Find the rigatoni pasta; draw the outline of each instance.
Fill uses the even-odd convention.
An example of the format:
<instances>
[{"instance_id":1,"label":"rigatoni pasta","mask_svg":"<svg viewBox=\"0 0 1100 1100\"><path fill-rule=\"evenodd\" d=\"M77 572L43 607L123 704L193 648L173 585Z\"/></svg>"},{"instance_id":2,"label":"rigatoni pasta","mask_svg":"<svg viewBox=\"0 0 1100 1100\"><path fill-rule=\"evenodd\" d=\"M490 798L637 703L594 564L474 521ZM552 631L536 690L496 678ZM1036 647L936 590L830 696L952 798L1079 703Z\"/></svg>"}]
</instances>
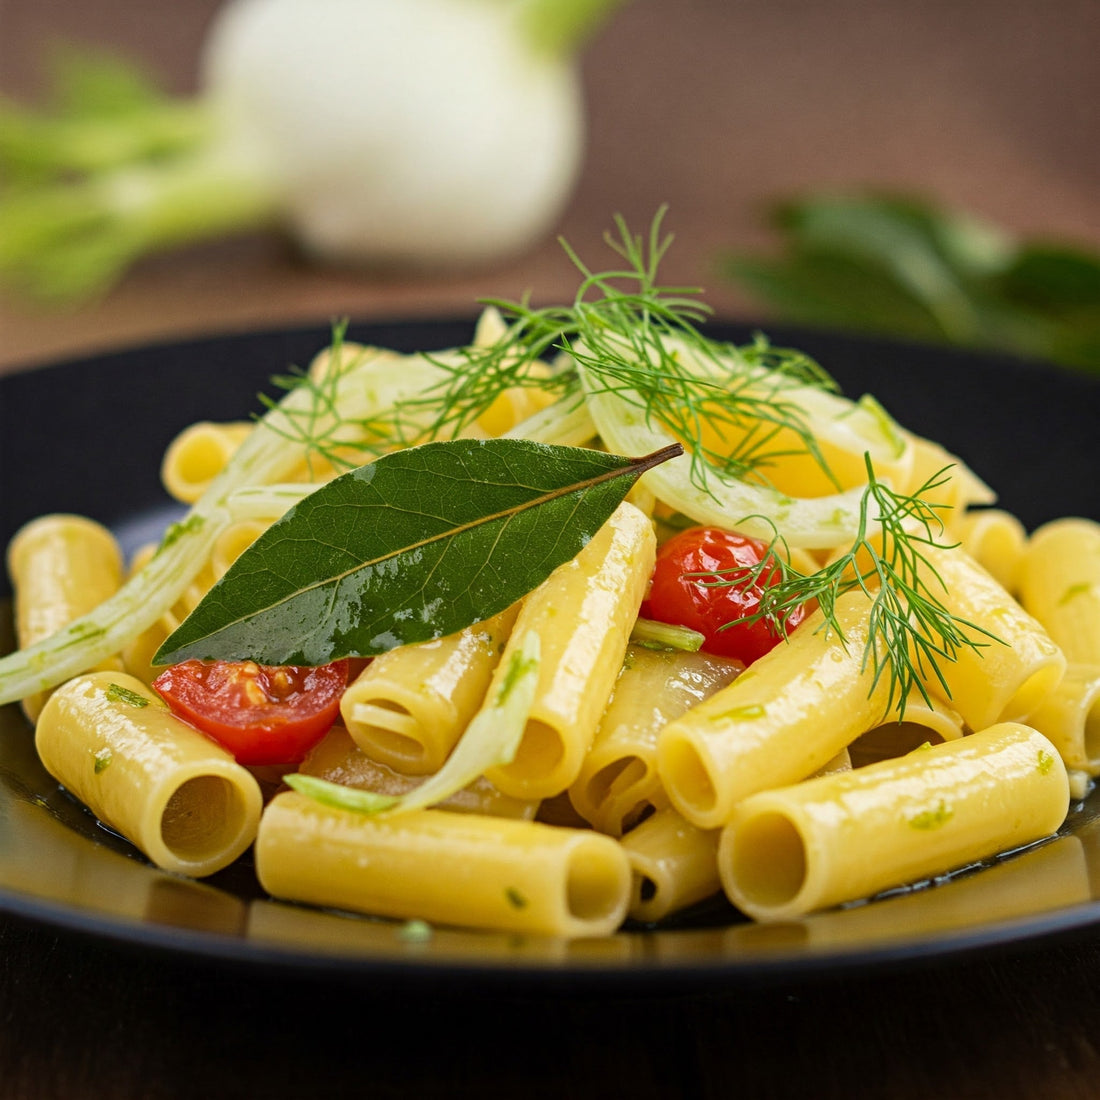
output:
<instances>
[{"instance_id":1,"label":"rigatoni pasta","mask_svg":"<svg viewBox=\"0 0 1100 1100\"><path fill-rule=\"evenodd\" d=\"M567 936L607 934L620 927L629 903L631 880L627 858L615 840L598 834L505 818L422 810L375 819L327 806L292 791L277 796L264 814L256 847L257 873L264 888L280 898L407 919L414 918L482 928L498 928Z\"/></svg>"},{"instance_id":2,"label":"rigatoni pasta","mask_svg":"<svg viewBox=\"0 0 1100 1100\"><path fill-rule=\"evenodd\" d=\"M484 699L519 609L514 607L452 635L422 643L398 647L374 659L345 692L340 704L344 724L358 746L378 761L411 775L432 774L440 769Z\"/></svg>"},{"instance_id":3,"label":"rigatoni pasta","mask_svg":"<svg viewBox=\"0 0 1100 1100\"><path fill-rule=\"evenodd\" d=\"M618 837L643 818L648 811L668 804L657 768L657 736L666 725L732 681L743 670L740 662L699 652L654 649L632 644L577 778L569 788L569 797L581 816L600 831Z\"/></svg>"},{"instance_id":4,"label":"rigatoni pasta","mask_svg":"<svg viewBox=\"0 0 1100 1100\"><path fill-rule=\"evenodd\" d=\"M512 763L491 769L488 777L502 790L516 797L548 797L563 791L576 779L614 685L653 564L655 538L650 520L634 506L624 502L574 560L559 568L524 600L511 637L522 639L529 630L540 636L542 649L539 683L522 740ZM510 648L506 648L490 693L507 667Z\"/></svg>"},{"instance_id":5,"label":"rigatoni pasta","mask_svg":"<svg viewBox=\"0 0 1100 1100\"><path fill-rule=\"evenodd\" d=\"M1020 567L1019 585L1022 605L1044 625L1070 662L1100 665L1100 523L1078 518L1067 518L1044 525L1034 532L1027 544Z\"/></svg>"},{"instance_id":6,"label":"rigatoni pasta","mask_svg":"<svg viewBox=\"0 0 1100 1100\"><path fill-rule=\"evenodd\" d=\"M229 865L254 842L263 802L257 780L226 751L177 718L145 684L124 673L109 670L75 678L52 694L38 719L35 746L46 769L101 819L141 849L159 868L195 877L207 876Z\"/></svg>"},{"instance_id":7,"label":"rigatoni pasta","mask_svg":"<svg viewBox=\"0 0 1100 1100\"><path fill-rule=\"evenodd\" d=\"M1023 720L1057 684L1064 673L1067 658L1038 620L1026 612L1014 598L968 555L958 548L929 548L927 558L937 578L928 582L940 588L942 601L961 621L976 624L987 632L977 648L960 650L952 661L942 665L942 677L927 677L927 686L932 691L947 690L953 706L971 729L980 729L998 722Z\"/></svg>"},{"instance_id":8,"label":"rigatoni pasta","mask_svg":"<svg viewBox=\"0 0 1100 1100\"><path fill-rule=\"evenodd\" d=\"M704 830L693 825L669 806L656 812L627 834L621 843L632 868L633 882L629 913L634 919L645 922L655 922L716 894L721 888L717 857L720 835L718 830Z\"/></svg>"},{"instance_id":9,"label":"rigatoni pasta","mask_svg":"<svg viewBox=\"0 0 1100 1100\"><path fill-rule=\"evenodd\" d=\"M116 592L122 583L122 555L111 531L86 517L56 513L33 520L19 530L7 549L7 565L15 596L15 627L19 646L29 646L62 630ZM50 693L39 692L22 700L25 715L34 721ZM101 663L102 667L119 668L122 661L112 657Z\"/></svg>"},{"instance_id":10,"label":"rigatoni pasta","mask_svg":"<svg viewBox=\"0 0 1100 1100\"><path fill-rule=\"evenodd\" d=\"M863 660L862 647L868 632L869 601L861 593L852 593L837 607L837 617L849 645L845 650L822 626L820 615L811 616L782 644L773 649L728 686L665 727L658 739L658 765L671 802L690 822L707 829L725 825L738 801L757 791L794 782L811 775L888 713L888 687Z\"/></svg>"},{"instance_id":11,"label":"rigatoni pasta","mask_svg":"<svg viewBox=\"0 0 1100 1100\"><path fill-rule=\"evenodd\" d=\"M722 833L717 861L723 886L737 908L759 920L782 920L872 894L887 887L941 873L1052 835L1065 819L1069 801L1067 772L1054 746L1034 730L1019 724L1003 723L965 738L918 750L901 758L753 795L738 804Z\"/></svg>"},{"instance_id":12,"label":"rigatoni pasta","mask_svg":"<svg viewBox=\"0 0 1100 1100\"><path fill-rule=\"evenodd\" d=\"M209 875L253 844L259 885L275 898L379 916L555 936L606 935L631 920L654 923L723 892L745 916L786 921L1043 839L1059 828L1082 777L1100 774L1100 612L1092 521L1052 524L1030 537L958 457L904 429L870 396L852 402L821 383L806 357L761 342L741 348L710 342L656 295L643 264L638 299L607 292L603 276L586 279L585 294L606 296L548 313L521 307L512 326L488 309L470 347L412 356L333 340L301 381L254 426L197 424L170 443L162 469L169 492L194 507L139 559L117 596L109 539L79 519L43 521L53 541L15 540L8 557L23 606L66 605L46 634L71 629L78 640L59 655L26 619L19 634L35 648L0 664L0 694L11 664L22 696L59 683L37 722L38 751L53 776L165 871ZM664 619L654 562L674 530L694 538L705 523L729 536L723 554L676 570ZM75 624L74 538L97 544L93 609ZM207 691L184 723L162 703L186 665ZM325 706L311 707L302 661L322 667L332 691ZM594 492L628 470L636 482L613 498ZM752 630L752 651L732 657L722 642ZM576 511L595 497L609 502L596 519L577 524ZM65 598L42 597L40 577L59 574ZM87 671L118 652L131 673ZM276 628L266 613L307 595ZM545 483L559 461L581 480ZM163 653L180 663L151 690ZM276 759L246 751L275 744L293 726ZM190 620L190 641L163 644ZM551 560L535 542L570 549ZM347 465L355 473L319 490Z\"/></svg>"}]
</instances>

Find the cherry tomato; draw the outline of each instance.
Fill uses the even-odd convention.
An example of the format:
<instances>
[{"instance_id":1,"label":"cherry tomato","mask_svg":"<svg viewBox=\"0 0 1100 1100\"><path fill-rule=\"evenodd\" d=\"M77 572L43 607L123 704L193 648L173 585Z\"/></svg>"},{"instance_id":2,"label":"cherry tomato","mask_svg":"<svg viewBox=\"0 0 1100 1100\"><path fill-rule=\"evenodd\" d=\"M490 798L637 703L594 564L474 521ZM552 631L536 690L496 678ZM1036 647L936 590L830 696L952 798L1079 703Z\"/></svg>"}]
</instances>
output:
<instances>
[{"instance_id":1,"label":"cherry tomato","mask_svg":"<svg viewBox=\"0 0 1100 1100\"><path fill-rule=\"evenodd\" d=\"M338 714L341 696L348 682L348 661L342 660L320 667L262 666L250 661L204 661L192 659L168 668L153 681L153 687L165 700L173 712L230 751L239 763L247 765L297 764L333 724Z\"/></svg>"},{"instance_id":2,"label":"cherry tomato","mask_svg":"<svg viewBox=\"0 0 1100 1100\"><path fill-rule=\"evenodd\" d=\"M772 649L784 635L766 620L747 623L737 621L757 612L763 590L778 580L778 570L767 570L752 584L748 578L749 571L762 561L768 548L764 542L716 527L693 527L676 534L659 548L651 588L641 608L641 616L663 622L685 626L704 635L703 651L740 660L748 665ZM787 620L788 634L806 617L806 607L798 607ZM744 584L736 584L739 577L745 578Z\"/></svg>"}]
</instances>

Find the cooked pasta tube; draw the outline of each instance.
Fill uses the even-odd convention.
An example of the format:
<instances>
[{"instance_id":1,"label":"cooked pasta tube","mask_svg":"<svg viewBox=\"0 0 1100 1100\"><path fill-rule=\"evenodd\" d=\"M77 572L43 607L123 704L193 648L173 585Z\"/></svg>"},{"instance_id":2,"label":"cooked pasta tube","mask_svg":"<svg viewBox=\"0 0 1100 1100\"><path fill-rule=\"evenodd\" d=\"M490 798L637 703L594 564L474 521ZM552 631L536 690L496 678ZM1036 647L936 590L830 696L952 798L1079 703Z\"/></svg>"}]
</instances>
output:
<instances>
[{"instance_id":1,"label":"cooked pasta tube","mask_svg":"<svg viewBox=\"0 0 1100 1100\"><path fill-rule=\"evenodd\" d=\"M297 769L299 773L315 776L348 787L371 791L384 795L403 796L419 784L419 777L410 776L373 759L359 749L345 728L336 725L313 747ZM483 776L438 804L447 810L532 820L540 807L537 801L515 799L503 794Z\"/></svg>"},{"instance_id":2,"label":"cooked pasta tube","mask_svg":"<svg viewBox=\"0 0 1100 1100\"><path fill-rule=\"evenodd\" d=\"M220 534L212 547L209 568L213 579L220 579L243 553L267 528L268 524L254 520L240 520L231 524Z\"/></svg>"},{"instance_id":3,"label":"cooked pasta tube","mask_svg":"<svg viewBox=\"0 0 1100 1100\"><path fill-rule=\"evenodd\" d=\"M139 680L122 672L99 672L77 677L58 688L45 706L37 724L35 743L44 767L100 819L136 845L157 867L193 877L206 876L230 864L253 842L262 805L260 789L254 777L219 746L175 717L157 696Z\"/></svg>"},{"instance_id":4,"label":"cooked pasta tube","mask_svg":"<svg viewBox=\"0 0 1100 1100\"><path fill-rule=\"evenodd\" d=\"M633 875L630 916L642 922L654 922L720 892L721 886L717 862L719 830L701 830L687 821L675 810L670 807L658 811L626 835L621 842L631 866Z\"/></svg>"},{"instance_id":5,"label":"cooked pasta tube","mask_svg":"<svg viewBox=\"0 0 1100 1100\"><path fill-rule=\"evenodd\" d=\"M749 916L760 921L788 919L948 871L1049 836L1061 826L1069 807L1067 771L1052 743L1032 728L1016 723L1001 723L975 734L853 771L754 794L738 805L720 838L718 862L723 888L734 905Z\"/></svg>"},{"instance_id":6,"label":"cooked pasta tube","mask_svg":"<svg viewBox=\"0 0 1100 1100\"><path fill-rule=\"evenodd\" d=\"M612 836L621 836L650 808L668 804L657 771L656 751L657 737L665 725L731 682L742 669L740 662L700 652L653 650L631 643L610 700L578 776L569 789L569 797L581 816L596 828Z\"/></svg>"},{"instance_id":7,"label":"cooked pasta tube","mask_svg":"<svg viewBox=\"0 0 1100 1100\"><path fill-rule=\"evenodd\" d=\"M30 521L17 532L8 547L7 565L14 595L16 637L21 648L48 637L81 617L117 591L122 583L122 557L114 537L104 526L84 517L67 514L52 514ZM39 692L22 700L22 707L28 718L34 721L50 693ZM121 660L109 657L100 667L121 668Z\"/></svg>"},{"instance_id":8,"label":"cooked pasta tube","mask_svg":"<svg viewBox=\"0 0 1100 1100\"><path fill-rule=\"evenodd\" d=\"M145 630L131 639L121 650L122 664L126 671L149 685L162 669L153 666L151 662L158 649L203 597L210 588L268 525L252 520L241 520L231 524L215 539L208 562L197 573L173 607ZM131 563L131 573L135 573L147 564L157 552L155 544L142 547L134 556Z\"/></svg>"},{"instance_id":9,"label":"cooked pasta tube","mask_svg":"<svg viewBox=\"0 0 1100 1100\"><path fill-rule=\"evenodd\" d=\"M1028 722L1050 739L1069 768L1082 771L1092 776L1100 775L1100 665L1087 665L1070 663L1062 680L1043 700L1029 717Z\"/></svg>"},{"instance_id":10,"label":"cooked pasta tube","mask_svg":"<svg viewBox=\"0 0 1100 1100\"><path fill-rule=\"evenodd\" d=\"M1019 571L1027 540L1026 529L1017 517L1001 509L984 508L967 513L957 524L957 531L962 547L1010 593L1015 593Z\"/></svg>"},{"instance_id":11,"label":"cooked pasta tube","mask_svg":"<svg viewBox=\"0 0 1100 1100\"><path fill-rule=\"evenodd\" d=\"M673 804L689 820L701 828L715 828L725 824L738 801L759 790L794 782L814 773L886 714L889 691L885 676L876 681L872 667L862 659L869 628L870 600L860 592L852 592L837 601L834 614L848 646L823 628L820 610L810 616L781 644L762 657L728 686L668 725L658 737L658 771Z\"/></svg>"},{"instance_id":12,"label":"cooked pasta tube","mask_svg":"<svg viewBox=\"0 0 1100 1100\"><path fill-rule=\"evenodd\" d=\"M902 486L905 492L919 493L922 499L945 510L944 518L949 527L960 521L970 505L990 505L996 500L996 494L966 464L935 441L907 433L913 452L909 481Z\"/></svg>"},{"instance_id":13,"label":"cooked pasta tube","mask_svg":"<svg viewBox=\"0 0 1100 1100\"><path fill-rule=\"evenodd\" d=\"M340 707L344 723L359 749L374 759L413 776L437 772L482 703L519 609L515 606L495 616L449 636L422 643L398 647L373 659L344 693Z\"/></svg>"},{"instance_id":14,"label":"cooked pasta tube","mask_svg":"<svg viewBox=\"0 0 1100 1100\"><path fill-rule=\"evenodd\" d=\"M177 500L189 504L196 502L214 479L224 468L253 426L250 422L217 423L208 421L201 421L188 426L171 441L164 454L161 467L161 481L168 493Z\"/></svg>"},{"instance_id":15,"label":"cooked pasta tube","mask_svg":"<svg viewBox=\"0 0 1100 1100\"><path fill-rule=\"evenodd\" d=\"M294 791L278 795L264 811L256 844L256 869L262 887L275 897L377 915L475 927L568 936L606 935L617 929L627 913L631 882L629 863L617 841L587 830L565 829L533 822L432 810L370 816L322 804Z\"/></svg>"},{"instance_id":16,"label":"cooked pasta tube","mask_svg":"<svg viewBox=\"0 0 1100 1100\"><path fill-rule=\"evenodd\" d=\"M930 691L943 691L945 685L951 704L971 729L981 729L1000 721L1023 721L1063 676L1067 658L1040 623L1031 615L971 557L959 548L926 547L923 553L939 578L927 578L933 593L955 617L990 632L995 638L987 639L971 632L980 648L961 647L953 661L940 661L944 686L936 676L928 676L927 685Z\"/></svg>"},{"instance_id":17,"label":"cooked pasta tube","mask_svg":"<svg viewBox=\"0 0 1100 1100\"><path fill-rule=\"evenodd\" d=\"M908 694L902 719L895 716L860 735L848 748L853 766L858 767L884 759L903 755L925 743L936 744L963 736L965 731L961 716L946 703L930 694L925 698L919 691L913 690Z\"/></svg>"},{"instance_id":18,"label":"cooked pasta tube","mask_svg":"<svg viewBox=\"0 0 1100 1100\"><path fill-rule=\"evenodd\" d=\"M487 776L498 788L518 798L543 798L562 792L576 779L623 662L629 637L655 562L655 538L651 521L632 505L623 502L575 558L561 566L524 599L506 651L498 665L490 692L495 692L499 678L508 670L511 647L532 631L538 635L541 649L539 683L519 748L512 763L491 769Z\"/></svg>"},{"instance_id":19,"label":"cooked pasta tube","mask_svg":"<svg viewBox=\"0 0 1100 1100\"><path fill-rule=\"evenodd\" d=\"M123 666L126 672L147 684L151 684L162 669L153 665L151 661L163 643L183 621L171 612L166 612L155 622L128 642L122 649Z\"/></svg>"},{"instance_id":20,"label":"cooked pasta tube","mask_svg":"<svg viewBox=\"0 0 1100 1100\"><path fill-rule=\"evenodd\" d=\"M1077 663L1100 664L1100 523L1085 519L1069 518L1046 524L1033 533L1025 550L1020 570L1020 597L1024 607L1042 623L1069 660Z\"/></svg>"}]
</instances>

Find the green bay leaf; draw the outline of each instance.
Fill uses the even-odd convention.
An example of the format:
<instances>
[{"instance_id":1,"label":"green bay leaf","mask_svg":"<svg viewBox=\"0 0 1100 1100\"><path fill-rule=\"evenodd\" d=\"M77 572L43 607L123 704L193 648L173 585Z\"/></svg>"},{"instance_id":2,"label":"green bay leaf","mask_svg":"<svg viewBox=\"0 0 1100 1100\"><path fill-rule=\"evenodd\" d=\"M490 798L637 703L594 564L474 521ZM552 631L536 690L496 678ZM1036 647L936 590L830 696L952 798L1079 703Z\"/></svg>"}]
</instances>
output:
<instances>
[{"instance_id":1,"label":"green bay leaf","mask_svg":"<svg viewBox=\"0 0 1100 1100\"><path fill-rule=\"evenodd\" d=\"M398 646L445 636L503 610L541 583L555 568L574 557L609 517L642 472L682 452L678 444L637 460L593 450L506 439L436 441L390 454L330 481L300 502L250 546L161 647L153 660L160 666L191 658L257 661L262 664L320 665L344 656L371 657Z\"/></svg>"}]
</instances>

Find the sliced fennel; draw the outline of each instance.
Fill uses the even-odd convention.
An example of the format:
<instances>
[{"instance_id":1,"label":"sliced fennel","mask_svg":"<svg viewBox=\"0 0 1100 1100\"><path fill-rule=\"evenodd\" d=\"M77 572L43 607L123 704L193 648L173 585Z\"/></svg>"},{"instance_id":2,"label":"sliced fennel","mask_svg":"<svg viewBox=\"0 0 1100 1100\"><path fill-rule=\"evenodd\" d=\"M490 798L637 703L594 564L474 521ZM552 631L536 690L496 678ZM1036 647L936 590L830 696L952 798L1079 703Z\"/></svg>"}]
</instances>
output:
<instances>
[{"instance_id":1,"label":"sliced fennel","mask_svg":"<svg viewBox=\"0 0 1100 1100\"><path fill-rule=\"evenodd\" d=\"M523 736L539 677L540 648L538 635L532 631L525 635L520 645L513 651L497 692L474 717L442 768L420 785L404 795L389 795L351 788L314 776L292 774L285 776L286 783L297 791L327 805L360 813L405 812L437 804L469 785L491 768L508 764L514 759Z\"/></svg>"},{"instance_id":2,"label":"sliced fennel","mask_svg":"<svg viewBox=\"0 0 1100 1100\"><path fill-rule=\"evenodd\" d=\"M765 485L752 484L725 474L715 468L708 468L704 485L695 477L691 456L686 454L644 474L642 481L661 501L700 523L730 528L767 541L779 535L790 547L831 548L851 541L857 534L864 491L862 486L818 498L794 498ZM614 450L626 453L642 453L674 442L673 435L647 420L641 399L630 391L604 389L583 366L579 368L587 390L587 406L605 444Z\"/></svg>"},{"instance_id":3,"label":"sliced fennel","mask_svg":"<svg viewBox=\"0 0 1100 1100\"><path fill-rule=\"evenodd\" d=\"M0 705L51 688L107 658L169 610L202 568L218 535L234 520L231 501L239 491L288 478L319 439L339 428L339 443L352 442L351 432L358 424L363 435L397 401L438 378L440 370L421 357L408 357L407 369L395 371L390 356L366 350L355 354L329 380L322 394L312 385L297 386L268 410L184 519L170 529L156 555L111 598L51 637L0 659Z\"/></svg>"}]
</instances>

